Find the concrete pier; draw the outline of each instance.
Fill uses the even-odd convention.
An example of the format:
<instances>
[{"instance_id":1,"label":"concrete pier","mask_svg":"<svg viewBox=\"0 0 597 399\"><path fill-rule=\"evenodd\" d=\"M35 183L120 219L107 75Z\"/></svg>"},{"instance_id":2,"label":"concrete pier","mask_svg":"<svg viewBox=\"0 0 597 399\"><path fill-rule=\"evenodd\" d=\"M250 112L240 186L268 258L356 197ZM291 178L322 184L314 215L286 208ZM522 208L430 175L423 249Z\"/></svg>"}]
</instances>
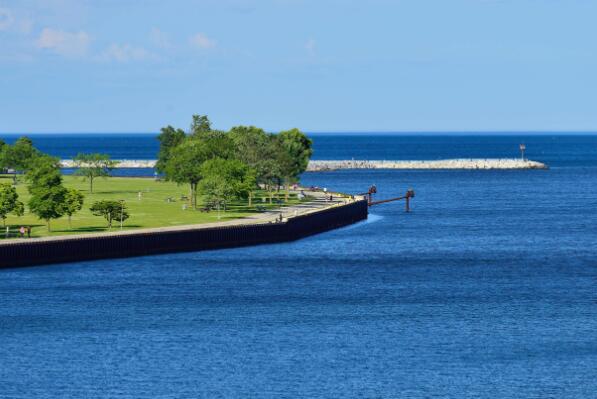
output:
<instances>
[{"instance_id":1,"label":"concrete pier","mask_svg":"<svg viewBox=\"0 0 597 399\"><path fill-rule=\"evenodd\" d=\"M333 201L328 201L326 193L311 191L312 201L282 208L231 221L182 226L177 226L96 233L56 236L39 238L6 240L0 241L0 269L57 263L76 262L99 259L119 258L178 252L207 250L291 241L355 223L367 218L368 212L367 201L361 197L353 198L336 194Z\"/></svg>"}]
</instances>

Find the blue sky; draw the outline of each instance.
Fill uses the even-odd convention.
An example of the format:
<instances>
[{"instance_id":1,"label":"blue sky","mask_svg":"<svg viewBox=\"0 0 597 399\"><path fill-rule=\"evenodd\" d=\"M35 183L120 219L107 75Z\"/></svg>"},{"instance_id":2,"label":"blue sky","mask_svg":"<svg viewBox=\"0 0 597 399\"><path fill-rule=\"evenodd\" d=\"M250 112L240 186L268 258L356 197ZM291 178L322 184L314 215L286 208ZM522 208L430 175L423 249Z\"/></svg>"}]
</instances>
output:
<instances>
[{"instance_id":1,"label":"blue sky","mask_svg":"<svg viewBox=\"0 0 597 399\"><path fill-rule=\"evenodd\" d=\"M597 130L597 0L406 0L402 1L264 0L131 1L127 0L0 0L0 132L153 132L168 124L187 128L192 113L208 114L216 127L224 129L240 124L252 124L274 131L295 126L307 131L412 131Z\"/></svg>"}]
</instances>

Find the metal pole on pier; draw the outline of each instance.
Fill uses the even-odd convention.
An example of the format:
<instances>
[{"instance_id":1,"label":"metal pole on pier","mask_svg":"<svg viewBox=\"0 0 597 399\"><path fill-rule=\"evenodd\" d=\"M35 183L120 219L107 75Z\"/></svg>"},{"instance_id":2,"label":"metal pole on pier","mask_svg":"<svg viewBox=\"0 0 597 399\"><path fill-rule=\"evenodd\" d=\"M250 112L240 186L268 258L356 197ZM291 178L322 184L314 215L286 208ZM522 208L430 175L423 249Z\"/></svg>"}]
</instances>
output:
<instances>
[{"instance_id":1,"label":"metal pole on pier","mask_svg":"<svg viewBox=\"0 0 597 399\"><path fill-rule=\"evenodd\" d=\"M519 145L519 146L521 153L521 158L523 162L525 159L524 153L526 149L526 145L523 143Z\"/></svg>"},{"instance_id":2,"label":"metal pole on pier","mask_svg":"<svg viewBox=\"0 0 597 399\"><path fill-rule=\"evenodd\" d=\"M383 200L373 201L372 200L372 195L371 188L368 194L368 205L371 206L386 203L401 200L403 200L404 198L405 202L406 212L410 212L410 199L415 197L415 193L413 189L409 188L404 196L393 198Z\"/></svg>"}]
</instances>

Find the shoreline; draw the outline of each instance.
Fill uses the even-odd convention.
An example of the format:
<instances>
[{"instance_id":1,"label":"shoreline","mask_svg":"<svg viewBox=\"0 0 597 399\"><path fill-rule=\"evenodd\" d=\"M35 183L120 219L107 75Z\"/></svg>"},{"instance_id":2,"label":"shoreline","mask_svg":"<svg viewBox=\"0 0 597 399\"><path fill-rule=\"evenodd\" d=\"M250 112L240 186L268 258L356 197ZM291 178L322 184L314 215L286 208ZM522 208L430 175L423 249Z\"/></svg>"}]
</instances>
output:
<instances>
[{"instance_id":1,"label":"shoreline","mask_svg":"<svg viewBox=\"0 0 597 399\"><path fill-rule=\"evenodd\" d=\"M355 223L367 219L368 205L366 200L360 197L353 200L345 198L337 201L321 203L299 212L292 210L280 221L275 221L282 213L281 209L269 212L267 217L258 219L240 218L233 221L109 232L10 240L0 243L0 269L7 268L87 261L93 260L132 257L179 252L188 252L278 243L292 241Z\"/></svg>"},{"instance_id":2,"label":"shoreline","mask_svg":"<svg viewBox=\"0 0 597 399\"><path fill-rule=\"evenodd\" d=\"M307 172L314 172L357 169L384 169L407 170L517 170L540 169L549 169L548 165L537 161L509 158L487 158L485 159L480 158L476 159L456 159L434 160L311 160L308 165ZM157 160L132 160L124 159L122 160L114 160L118 162L116 168L139 169L154 169ZM66 169L75 168L73 160L61 160L61 166Z\"/></svg>"},{"instance_id":3,"label":"shoreline","mask_svg":"<svg viewBox=\"0 0 597 399\"><path fill-rule=\"evenodd\" d=\"M90 232L70 234L64 234L26 238L20 238L0 239L0 246L15 243L44 242L60 241L66 238L71 239L90 237L104 237L125 236L146 233L170 232L221 227L257 225L276 223L281 215L284 222L292 218L327 210L331 208L350 204L366 198L358 195L353 199L347 195L330 191L325 193L321 191L313 191L303 188L313 200L291 205L284 205L247 216L227 220L223 220L201 223L192 223L169 226L130 228L122 230L115 227L111 230L99 232ZM327 193L335 195L335 199L329 202L324 199Z\"/></svg>"}]
</instances>

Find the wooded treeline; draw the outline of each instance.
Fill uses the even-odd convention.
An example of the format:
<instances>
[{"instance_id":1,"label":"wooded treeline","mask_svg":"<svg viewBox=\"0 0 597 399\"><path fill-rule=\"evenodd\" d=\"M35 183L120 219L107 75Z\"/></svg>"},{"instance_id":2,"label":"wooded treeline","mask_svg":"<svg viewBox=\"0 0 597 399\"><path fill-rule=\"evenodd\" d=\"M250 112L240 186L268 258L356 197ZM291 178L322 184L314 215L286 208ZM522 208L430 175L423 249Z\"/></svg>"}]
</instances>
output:
<instances>
[{"instance_id":1,"label":"wooded treeline","mask_svg":"<svg viewBox=\"0 0 597 399\"><path fill-rule=\"evenodd\" d=\"M213 129L207 116L193 115L191 126L187 132L181 129L168 126L162 128L159 136L160 146L156 168L158 172L163 173L166 179L180 183L189 184L192 207L197 207L197 196L201 195L205 203L210 206L225 207L231 199L246 198L251 206L252 194L259 186L265 188L269 192L270 203L274 192L284 186L288 195L289 185L298 182L299 177L306 169L312 153L312 141L298 129L283 131L277 134L266 133L263 129L252 126L238 126L226 131Z\"/></svg>"}]
</instances>

